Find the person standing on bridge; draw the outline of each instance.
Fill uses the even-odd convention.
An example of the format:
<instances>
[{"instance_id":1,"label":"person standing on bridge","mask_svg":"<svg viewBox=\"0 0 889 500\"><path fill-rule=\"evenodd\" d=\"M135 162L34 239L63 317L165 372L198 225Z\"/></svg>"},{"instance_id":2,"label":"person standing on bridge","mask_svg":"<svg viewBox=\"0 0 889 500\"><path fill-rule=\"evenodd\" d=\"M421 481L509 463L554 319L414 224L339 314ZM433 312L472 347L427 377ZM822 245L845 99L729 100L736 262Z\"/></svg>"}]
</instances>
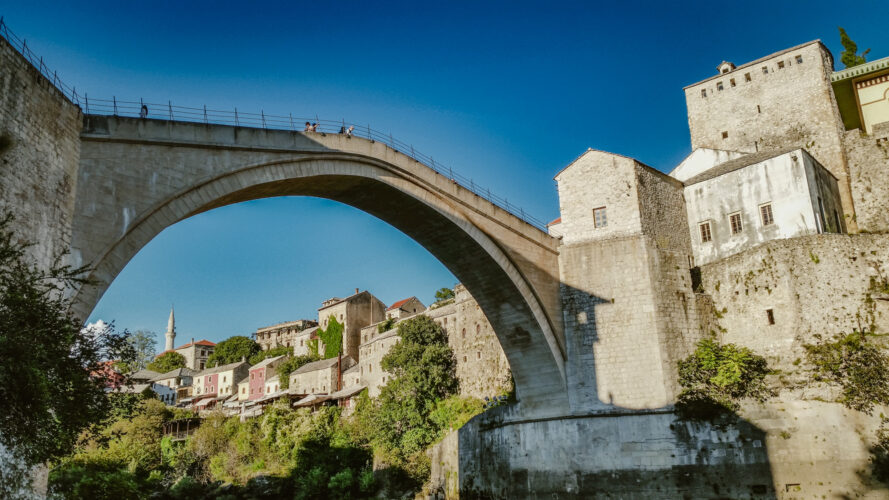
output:
<instances>
[{"instance_id":1,"label":"person standing on bridge","mask_svg":"<svg viewBox=\"0 0 889 500\"><path fill-rule=\"evenodd\" d=\"M147 118L148 114L148 110L147 105L143 104L141 107L140 114L139 113L140 118L144 119Z\"/></svg>"},{"instance_id":2,"label":"person standing on bridge","mask_svg":"<svg viewBox=\"0 0 889 500\"><path fill-rule=\"evenodd\" d=\"M317 122L313 123L312 123L311 127L311 131L313 132L317 132L318 124Z\"/></svg>"},{"instance_id":3,"label":"person standing on bridge","mask_svg":"<svg viewBox=\"0 0 889 500\"><path fill-rule=\"evenodd\" d=\"M305 127L304 132L307 132L312 131L312 127L309 121L305 122Z\"/></svg>"},{"instance_id":4,"label":"person standing on bridge","mask_svg":"<svg viewBox=\"0 0 889 500\"><path fill-rule=\"evenodd\" d=\"M347 137L351 137L353 135L354 125L351 125L346 131L346 135Z\"/></svg>"}]
</instances>

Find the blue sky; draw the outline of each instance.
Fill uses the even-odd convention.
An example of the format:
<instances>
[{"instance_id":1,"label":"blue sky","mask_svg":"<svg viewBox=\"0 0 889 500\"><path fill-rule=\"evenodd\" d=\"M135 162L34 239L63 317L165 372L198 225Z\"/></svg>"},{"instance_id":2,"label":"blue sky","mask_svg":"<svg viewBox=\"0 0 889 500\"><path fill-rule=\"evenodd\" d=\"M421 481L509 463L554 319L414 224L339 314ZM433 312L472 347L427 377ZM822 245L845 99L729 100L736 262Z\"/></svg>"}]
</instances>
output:
<instances>
[{"instance_id":1,"label":"blue sky","mask_svg":"<svg viewBox=\"0 0 889 500\"><path fill-rule=\"evenodd\" d=\"M812 39L822 39L839 60L838 26L843 26L862 48L872 47L871 59L889 55L889 1L861 1L847 9L834 2L608 2L379 2L57 2L0 2L0 15L65 81L92 96L211 107L355 121L392 134L546 221L559 215L553 175L588 147L625 154L667 172L690 151L683 87L712 75L722 59L742 63ZM114 320L119 328L164 330L170 304L175 303L180 341L192 337L219 340L280 321L315 316L319 301L365 287L387 303L415 294L428 304L436 288L454 285L455 278L424 249L383 222L349 207L316 198L279 198L231 206L194 217L168 229L145 247L116 279L90 319Z\"/></svg>"}]
</instances>

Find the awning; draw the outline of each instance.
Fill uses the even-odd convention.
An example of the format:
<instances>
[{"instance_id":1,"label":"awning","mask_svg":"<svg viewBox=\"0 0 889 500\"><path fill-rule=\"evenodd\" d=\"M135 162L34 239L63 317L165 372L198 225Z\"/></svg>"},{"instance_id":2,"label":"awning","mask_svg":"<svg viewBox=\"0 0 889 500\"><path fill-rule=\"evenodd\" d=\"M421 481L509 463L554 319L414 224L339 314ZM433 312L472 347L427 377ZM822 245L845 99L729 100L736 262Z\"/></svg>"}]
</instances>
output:
<instances>
[{"instance_id":1,"label":"awning","mask_svg":"<svg viewBox=\"0 0 889 500\"><path fill-rule=\"evenodd\" d=\"M312 394L299 400L293 404L294 407L298 407L311 406L325 401L331 399L328 395Z\"/></svg>"},{"instance_id":2,"label":"awning","mask_svg":"<svg viewBox=\"0 0 889 500\"><path fill-rule=\"evenodd\" d=\"M366 387L362 385L358 385L350 388L340 390L330 395L330 399L336 400L349 398L363 391Z\"/></svg>"},{"instance_id":3,"label":"awning","mask_svg":"<svg viewBox=\"0 0 889 500\"><path fill-rule=\"evenodd\" d=\"M194 404L195 407L201 407L205 406L211 402L216 400L214 399L216 398L206 398Z\"/></svg>"}]
</instances>

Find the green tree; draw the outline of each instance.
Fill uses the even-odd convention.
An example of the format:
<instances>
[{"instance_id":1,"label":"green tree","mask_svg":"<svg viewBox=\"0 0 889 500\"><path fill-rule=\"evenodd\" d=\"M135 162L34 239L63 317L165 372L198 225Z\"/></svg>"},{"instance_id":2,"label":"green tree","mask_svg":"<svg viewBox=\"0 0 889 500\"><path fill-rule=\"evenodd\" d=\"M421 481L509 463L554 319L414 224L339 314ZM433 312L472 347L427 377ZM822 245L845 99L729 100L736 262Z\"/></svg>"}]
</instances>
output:
<instances>
[{"instance_id":1,"label":"green tree","mask_svg":"<svg viewBox=\"0 0 889 500\"><path fill-rule=\"evenodd\" d=\"M440 303L449 300L454 299L455 295L453 290L449 288L442 288L435 292L435 303Z\"/></svg>"},{"instance_id":2,"label":"green tree","mask_svg":"<svg viewBox=\"0 0 889 500\"><path fill-rule=\"evenodd\" d=\"M240 361L242 358L246 360L250 358L261 350L258 343L246 336L234 336L220 342L216 345L213 353L208 358L206 364L207 367L219 366Z\"/></svg>"},{"instance_id":3,"label":"green tree","mask_svg":"<svg viewBox=\"0 0 889 500\"><path fill-rule=\"evenodd\" d=\"M397 459L404 459L422 452L439 437L440 429L433 415L440 401L456 393L458 389L458 381L456 377L456 358L447 341L447 335L444 329L427 316L421 315L398 323L398 332L401 339L381 361L382 368L394 377L383 387L377 403L377 442Z\"/></svg>"},{"instance_id":4,"label":"green tree","mask_svg":"<svg viewBox=\"0 0 889 500\"><path fill-rule=\"evenodd\" d=\"M858 48L857 44L848 36L844 28L840 27L839 28L841 43L845 49L841 54L841 62L848 68L863 64L867 62L866 57L870 50L870 48L866 50L859 55L857 52Z\"/></svg>"},{"instance_id":5,"label":"green tree","mask_svg":"<svg viewBox=\"0 0 889 500\"><path fill-rule=\"evenodd\" d=\"M274 348L266 350L262 350L252 355L248 360L251 365L257 364L267 358L282 356L290 356L293 352L293 347L279 346Z\"/></svg>"},{"instance_id":6,"label":"green tree","mask_svg":"<svg viewBox=\"0 0 889 500\"><path fill-rule=\"evenodd\" d=\"M312 354L317 354L323 359L327 359L338 356L342 350L344 326L344 324L338 322L332 314L328 319L327 329L318 328L317 332L318 338L309 341L309 349ZM323 341L324 350L323 354L318 352L318 340Z\"/></svg>"},{"instance_id":7,"label":"green tree","mask_svg":"<svg viewBox=\"0 0 889 500\"><path fill-rule=\"evenodd\" d=\"M130 334L128 340L135 352L135 357L132 363L124 367L125 371L134 372L145 368L156 356L155 341L156 343L156 333L148 330L136 330Z\"/></svg>"},{"instance_id":8,"label":"green tree","mask_svg":"<svg viewBox=\"0 0 889 500\"><path fill-rule=\"evenodd\" d=\"M889 357L879 347L868 341L868 336L860 331L837 338L834 342L824 341L814 345L806 345L808 360L812 363L816 380L825 380L839 384L843 390L843 395L840 401L847 407L870 414L876 405L889 405Z\"/></svg>"},{"instance_id":9,"label":"green tree","mask_svg":"<svg viewBox=\"0 0 889 500\"><path fill-rule=\"evenodd\" d=\"M154 361L146 365L147 369L160 373L165 373L180 368L186 367L186 358L181 354L174 351L166 352L157 357Z\"/></svg>"},{"instance_id":10,"label":"green tree","mask_svg":"<svg viewBox=\"0 0 889 500\"><path fill-rule=\"evenodd\" d=\"M692 355L678 363L679 373L679 383L684 387L678 398L676 406L680 415L690 418L709 418L739 409L738 401L745 398L764 399L771 394L764 382L769 371L766 360L746 348L731 344L721 345L711 339L706 339L699 342L696 350Z\"/></svg>"},{"instance_id":11,"label":"green tree","mask_svg":"<svg viewBox=\"0 0 889 500\"><path fill-rule=\"evenodd\" d=\"M103 390L112 376L102 363L114 359L131 362L134 354L127 340L128 333L116 334L111 326L99 329L83 329L81 320L73 316L68 298L71 287L85 283L80 277L85 270L62 265L62 255L47 269L38 268L25 256L29 244L15 238L11 229L12 215L0 215L0 399L2 406L0 413L0 442L27 464L41 463L70 452L79 434L90 425L105 418L110 406ZM0 484L5 481L0 473Z\"/></svg>"}]
</instances>

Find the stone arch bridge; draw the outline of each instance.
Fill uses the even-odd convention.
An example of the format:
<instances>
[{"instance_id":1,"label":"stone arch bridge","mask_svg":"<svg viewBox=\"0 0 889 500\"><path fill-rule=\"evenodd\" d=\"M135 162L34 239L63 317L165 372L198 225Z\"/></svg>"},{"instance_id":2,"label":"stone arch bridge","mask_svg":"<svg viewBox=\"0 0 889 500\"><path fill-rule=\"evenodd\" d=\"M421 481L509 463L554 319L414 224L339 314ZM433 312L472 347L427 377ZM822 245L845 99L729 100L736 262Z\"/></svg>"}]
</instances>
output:
<instances>
[{"instance_id":1,"label":"stone arch bridge","mask_svg":"<svg viewBox=\"0 0 889 500\"><path fill-rule=\"evenodd\" d=\"M559 294L558 242L554 238L415 160L379 142L352 136L284 131L183 122L91 115L84 115L80 155L71 238L73 263L89 265L96 284L76 291L77 311L86 318L112 281L136 253L165 228L188 217L226 205L266 197L299 195L325 198L345 203L375 216L401 230L437 257L472 293L495 330L512 369L521 406L525 412L563 412L568 408L565 369L565 346Z\"/></svg>"}]
</instances>

